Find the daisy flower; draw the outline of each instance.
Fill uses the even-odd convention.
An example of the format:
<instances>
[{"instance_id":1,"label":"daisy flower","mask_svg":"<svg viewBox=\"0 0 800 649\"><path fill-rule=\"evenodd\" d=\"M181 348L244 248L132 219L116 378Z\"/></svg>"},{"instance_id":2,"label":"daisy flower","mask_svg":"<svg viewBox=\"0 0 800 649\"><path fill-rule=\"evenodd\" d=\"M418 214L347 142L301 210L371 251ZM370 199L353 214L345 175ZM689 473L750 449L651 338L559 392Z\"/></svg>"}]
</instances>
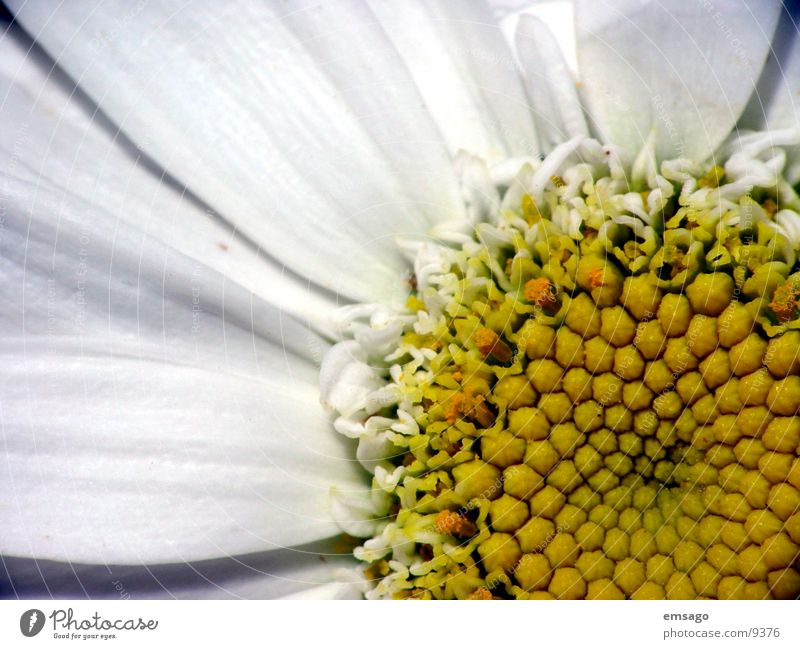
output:
<instances>
[{"instance_id":1,"label":"daisy flower","mask_svg":"<svg viewBox=\"0 0 800 649\"><path fill-rule=\"evenodd\" d=\"M800 51L792 12L772 0L541 2L504 17L510 6L447 1L196 3L186 7L110 0L89 7L13 0L14 23L2 37L0 245L4 370L0 395L3 448L1 550L12 593L141 594L140 579L171 596L438 598L787 598L800 594L800 309L797 91ZM572 25L548 29L563 9Z\"/></svg>"}]
</instances>

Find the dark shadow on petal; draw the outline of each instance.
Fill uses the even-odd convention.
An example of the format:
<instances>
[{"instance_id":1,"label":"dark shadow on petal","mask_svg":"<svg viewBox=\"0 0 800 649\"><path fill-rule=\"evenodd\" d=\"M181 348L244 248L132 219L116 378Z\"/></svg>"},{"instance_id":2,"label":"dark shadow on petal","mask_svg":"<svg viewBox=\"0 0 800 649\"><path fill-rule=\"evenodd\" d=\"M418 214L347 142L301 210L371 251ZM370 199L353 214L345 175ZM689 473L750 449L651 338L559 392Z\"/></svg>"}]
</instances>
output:
<instances>
[{"instance_id":1,"label":"dark shadow on petal","mask_svg":"<svg viewBox=\"0 0 800 649\"><path fill-rule=\"evenodd\" d=\"M0 599L227 599L234 598L253 599L279 597L326 583L328 572L355 566L351 552L352 543L339 537L305 545L240 556L185 563L142 566L81 564L13 557L0 557Z\"/></svg>"},{"instance_id":2,"label":"dark shadow on petal","mask_svg":"<svg viewBox=\"0 0 800 649\"><path fill-rule=\"evenodd\" d=\"M783 6L772 42L770 50L753 94L748 103L739 124L741 128L760 129L765 119L765 113L786 82L786 64L795 40L800 38L800 0L784 0Z\"/></svg>"}]
</instances>

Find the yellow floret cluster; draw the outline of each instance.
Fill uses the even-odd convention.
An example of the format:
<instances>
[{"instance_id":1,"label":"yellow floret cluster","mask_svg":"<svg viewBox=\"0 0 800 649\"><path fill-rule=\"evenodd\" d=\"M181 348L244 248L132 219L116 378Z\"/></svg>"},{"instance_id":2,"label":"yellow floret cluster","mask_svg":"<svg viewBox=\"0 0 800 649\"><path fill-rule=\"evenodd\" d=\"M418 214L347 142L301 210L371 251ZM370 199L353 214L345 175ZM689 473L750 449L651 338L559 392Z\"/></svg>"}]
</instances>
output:
<instances>
[{"instance_id":1,"label":"yellow floret cluster","mask_svg":"<svg viewBox=\"0 0 800 649\"><path fill-rule=\"evenodd\" d=\"M764 313L774 293L788 273L755 285L761 266L732 262L726 266L678 264L673 256L666 275L656 255L650 268L634 273L619 255L592 247L595 232L573 247L562 239L548 244L558 250L558 269L517 254L507 258L505 283L462 280L447 310L446 327L425 336L409 331L404 343L429 352L430 375L405 384L420 433L396 442L407 474L395 490L390 529L402 531L417 557L413 562L371 557L370 575L392 584L387 592L396 597L557 599L741 599L796 598L800 587L800 330L776 327L775 311L767 323ZM709 239L702 250L712 249L718 242Z\"/></svg>"}]
</instances>

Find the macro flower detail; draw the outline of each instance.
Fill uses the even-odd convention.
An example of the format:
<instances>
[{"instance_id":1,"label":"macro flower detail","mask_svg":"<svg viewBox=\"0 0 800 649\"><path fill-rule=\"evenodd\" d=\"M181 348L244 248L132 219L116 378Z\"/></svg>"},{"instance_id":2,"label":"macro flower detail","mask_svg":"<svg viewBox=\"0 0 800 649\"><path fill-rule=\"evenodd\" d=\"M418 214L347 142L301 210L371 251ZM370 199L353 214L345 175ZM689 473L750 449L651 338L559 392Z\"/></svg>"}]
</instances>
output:
<instances>
[{"instance_id":1,"label":"macro flower detail","mask_svg":"<svg viewBox=\"0 0 800 649\"><path fill-rule=\"evenodd\" d=\"M612 150L590 139L572 147L578 163L562 157L556 183L547 159L523 166L509 187L486 186L485 193L497 192L498 213L458 247L425 240L425 255L438 254L441 272L426 277L399 318L405 323L387 360L397 402L362 439L383 435L384 470L375 474L375 486L391 495L396 507L375 536L356 551L356 556L383 567L370 597L480 598L485 593L512 598L734 598L793 597L800 594L800 575L794 566L800 549L800 460L796 457L800 419L800 348L788 332L773 336L755 324L770 291L751 287L767 272L776 287L771 303L795 300L785 276L795 267L797 242L790 243L763 205L769 201L795 213L800 207L797 196L777 196L773 187L743 186L713 168L671 175L678 162L665 160L647 181L632 186ZM672 233L682 233L698 264L679 264L680 256L654 256L646 267L615 252L647 227L659 252ZM722 238L733 254L721 265L712 253ZM573 238L554 224L574 219L583 225ZM614 239L599 234L615 228L617 218L632 226ZM538 219L531 224L525 217L529 200L537 200ZM587 205L602 191L607 209L592 211ZM549 178L535 199L528 193L536 187L542 168ZM650 145L638 157L655 157Z\"/></svg>"},{"instance_id":2,"label":"macro flower detail","mask_svg":"<svg viewBox=\"0 0 800 649\"><path fill-rule=\"evenodd\" d=\"M485 162L471 158L470 189L488 206L480 223L403 244L416 271L415 291L397 318L403 325L388 356L366 354L397 398L389 407L340 417L336 427L384 451L373 485L393 497L390 510L376 512L376 533L355 554L379 571L368 597L457 598L619 598L648 599L796 597L800 592L800 499L798 439L780 432L799 425L800 383L795 373L799 351L787 330L797 318L798 194L780 170L787 154L775 144L797 144L795 132L771 132L731 137L711 160L662 157L654 129L637 152L579 136L556 146L548 156L521 164L513 177L497 178ZM450 520L471 522L470 535L443 524ZM770 159L774 163L769 174L752 173ZM338 379L323 365L323 386ZM756 532L765 516L773 523L767 532Z\"/></svg>"},{"instance_id":3,"label":"macro flower detail","mask_svg":"<svg viewBox=\"0 0 800 649\"><path fill-rule=\"evenodd\" d=\"M109 0L96 8L12 1L15 22L0 41L3 106L0 253L8 370L0 381L0 415L7 461L0 475L5 511L0 547L15 594L51 592L47 576L35 587L40 562L78 585L54 593L108 594L108 572L188 574L187 584L156 584L168 596L344 597L438 599L780 599L800 596L800 127L795 111L800 47L790 10L770 0L688 3L677 0L582 0L509 7L447 0L223 3L201 1L183 8ZM558 25L543 5L565 11Z\"/></svg>"}]
</instances>

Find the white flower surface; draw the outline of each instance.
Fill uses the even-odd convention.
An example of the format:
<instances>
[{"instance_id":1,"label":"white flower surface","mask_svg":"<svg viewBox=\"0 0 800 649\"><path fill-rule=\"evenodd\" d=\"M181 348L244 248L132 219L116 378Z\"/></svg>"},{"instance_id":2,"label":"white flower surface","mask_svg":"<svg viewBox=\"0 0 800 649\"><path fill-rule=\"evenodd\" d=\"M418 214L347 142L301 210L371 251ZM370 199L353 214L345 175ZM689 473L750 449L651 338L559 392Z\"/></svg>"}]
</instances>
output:
<instances>
[{"instance_id":1,"label":"white flower surface","mask_svg":"<svg viewBox=\"0 0 800 649\"><path fill-rule=\"evenodd\" d=\"M14 21L0 37L0 348L4 370L0 378L0 543L10 596L119 596L114 578L140 596L209 597L350 597L363 592L363 574L341 532L371 540L358 551L362 559L393 553L399 576L411 562L408 549L387 523L388 493L405 478L404 468L391 462L392 436L416 434L414 413L404 409L392 354L413 354L420 373L429 368L423 351L397 343L411 325L421 334L435 331L435 316L455 290L456 278L448 275L454 252L507 247L515 230L494 217L526 193L540 200L551 177L560 173L568 187L581 187L600 164L608 171L595 190L614 197L615 223L647 239L666 184L709 159L726 165L726 200L735 201L755 186L800 182L797 98L800 87L800 46L790 11L769 0L698 2L634 0L482 4L444 0L226 3L48 3L11 0ZM561 232L576 233L592 218L591 208L577 203L552 216ZM652 190L647 200L617 196L613 182L628 171ZM404 307L412 277L418 291L432 290L426 315L410 318ZM795 249L800 245L799 215L787 208L774 221ZM542 233L526 226L523 235L532 245ZM381 415L386 406L399 406L395 418Z\"/></svg>"}]
</instances>

